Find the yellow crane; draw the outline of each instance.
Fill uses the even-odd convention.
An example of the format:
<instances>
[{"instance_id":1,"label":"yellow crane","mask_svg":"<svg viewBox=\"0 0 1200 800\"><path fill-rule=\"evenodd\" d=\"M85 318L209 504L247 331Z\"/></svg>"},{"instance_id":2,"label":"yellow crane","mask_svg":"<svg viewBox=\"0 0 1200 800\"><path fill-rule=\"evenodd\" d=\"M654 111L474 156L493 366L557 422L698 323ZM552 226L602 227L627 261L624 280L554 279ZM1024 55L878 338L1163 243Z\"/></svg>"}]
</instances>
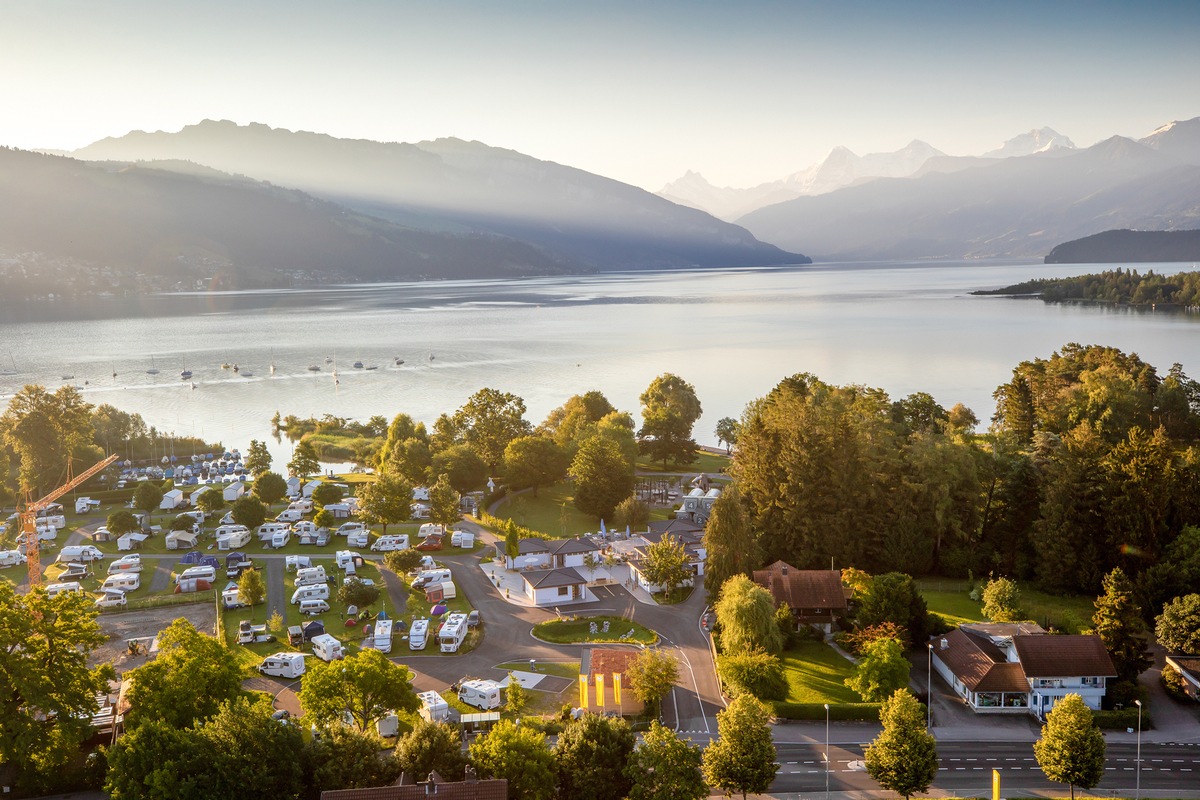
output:
<instances>
[{"instance_id":1,"label":"yellow crane","mask_svg":"<svg viewBox=\"0 0 1200 800\"><path fill-rule=\"evenodd\" d=\"M81 473L36 501L27 500L20 514L21 531L25 547L30 588L41 585L43 581L39 550L39 541L36 528L37 514L61 497L79 486L117 460L119 455L114 454Z\"/></svg>"}]
</instances>

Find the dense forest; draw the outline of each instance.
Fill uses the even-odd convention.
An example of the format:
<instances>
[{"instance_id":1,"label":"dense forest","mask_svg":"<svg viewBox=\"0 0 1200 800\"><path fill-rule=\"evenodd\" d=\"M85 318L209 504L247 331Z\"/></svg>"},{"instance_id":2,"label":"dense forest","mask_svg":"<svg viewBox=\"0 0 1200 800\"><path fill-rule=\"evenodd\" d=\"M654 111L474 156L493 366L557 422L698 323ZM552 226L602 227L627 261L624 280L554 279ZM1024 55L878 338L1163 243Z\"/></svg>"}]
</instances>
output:
<instances>
[{"instance_id":1,"label":"dense forest","mask_svg":"<svg viewBox=\"0 0 1200 800\"><path fill-rule=\"evenodd\" d=\"M1189 308L1200 308L1200 272L1183 272L1168 276L1158 274L1151 270L1142 275L1136 270L1117 270L1066 278L1035 279L998 289L971 292L975 295L1036 295L1046 302L1084 301L1139 306L1179 306Z\"/></svg>"},{"instance_id":2,"label":"dense forest","mask_svg":"<svg viewBox=\"0 0 1200 800\"><path fill-rule=\"evenodd\" d=\"M1136 579L1143 607L1152 612L1200 579L1200 530L1186 528L1200 523L1200 386L1174 364L1164 376L1137 356L1106 347L1068 344L1048 357L1022 362L994 393L997 405L990 429L977 434L975 414L960 405L947 411L924 393L893 401L880 388L830 385L809 374L793 375L747 407L740 425L732 471L766 562L780 558L807 568L830 566L953 576L998 574L1037 582L1050 591L1097 593L1104 575L1118 565Z\"/></svg>"}]
</instances>

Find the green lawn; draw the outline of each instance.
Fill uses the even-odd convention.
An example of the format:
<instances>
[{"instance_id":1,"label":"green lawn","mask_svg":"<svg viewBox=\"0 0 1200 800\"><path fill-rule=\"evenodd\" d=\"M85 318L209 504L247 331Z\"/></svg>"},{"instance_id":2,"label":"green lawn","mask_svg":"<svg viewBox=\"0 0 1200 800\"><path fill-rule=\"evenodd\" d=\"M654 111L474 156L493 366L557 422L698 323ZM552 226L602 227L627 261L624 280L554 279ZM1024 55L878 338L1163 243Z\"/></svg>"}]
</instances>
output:
<instances>
[{"instance_id":1,"label":"green lawn","mask_svg":"<svg viewBox=\"0 0 1200 800\"><path fill-rule=\"evenodd\" d=\"M850 676L854 665L822 642L804 641L780 655L789 688L787 703L862 703L862 698L843 683Z\"/></svg>"},{"instance_id":2,"label":"green lawn","mask_svg":"<svg viewBox=\"0 0 1200 800\"><path fill-rule=\"evenodd\" d=\"M567 619L547 621L534 626L534 635L547 642L562 644L587 643L619 643L651 645L658 639L657 634L644 626L621 617L605 616L595 616L571 620ZM611 624L608 633L590 633L590 623L595 622L600 629L606 620ZM620 638L630 630L634 633L626 638Z\"/></svg>"},{"instance_id":3,"label":"green lawn","mask_svg":"<svg viewBox=\"0 0 1200 800\"><path fill-rule=\"evenodd\" d=\"M539 489L537 498L530 492L511 496L497 509L497 516L503 519L512 519L518 524L555 537L570 538L597 531L600 521L581 512L575 507L572 494L572 485L568 482L562 482L552 486Z\"/></svg>"},{"instance_id":4,"label":"green lawn","mask_svg":"<svg viewBox=\"0 0 1200 800\"><path fill-rule=\"evenodd\" d=\"M573 681L578 679L581 664L577 661L564 661L554 662L537 660L534 672L565 678ZM530 671L528 659L519 661L511 661L496 665L496 668L508 671L518 670L526 672Z\"/></svg>"},{"instance_id":5,"label":"green lawn","mask_svg":"<svg viewBox=\"0 0 1200 800\"><path fill-rule=\"evenodd\" d=\"M1079 633L1091 627L1091 618L1095 611L1094 597L1083 595L1062 596L1049 594L1036 589L1027 584L1020 584L1020 604L1026 618L1046 628L1054 627L1066 633ZM970 599L968 581L931 578L919 580L918 584L931 612L937 613L949 623L956 626L964 622L984 621L981 604Z\"/></svg>"},{"instance_id":6,"label":"green lawn","mask_svg":"<svg viewBox=\"0 0 1200 800\"><path fill-rule=\"evenodd\" d=\"M686 465L670 463L664 468L662 462L649 462L646 456L640 456L636 462L636 469L641 472L682 473L686 474L705 473L711 475L719 474L725 471L731 463L730 457L706 452L700 452L696 461Z\"/></svg>"}]
</instances>

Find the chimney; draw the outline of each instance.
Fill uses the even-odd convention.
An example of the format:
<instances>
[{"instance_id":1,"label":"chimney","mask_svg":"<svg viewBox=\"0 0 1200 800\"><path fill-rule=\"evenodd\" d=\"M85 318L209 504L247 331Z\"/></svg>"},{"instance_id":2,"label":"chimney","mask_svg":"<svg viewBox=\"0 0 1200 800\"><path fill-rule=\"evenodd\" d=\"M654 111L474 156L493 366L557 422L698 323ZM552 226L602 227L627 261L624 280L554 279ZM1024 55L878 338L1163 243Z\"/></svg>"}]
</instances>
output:
<instances>
[{"instance_id":1,"label":"chimney","mask_svg":"<svg viewBox=\"0 0 1200 800\"><path fill-rule=\"evenodd\" d=\"M788 573L788 566L786 563L782 565L781 570L781 574L785 577Z\"/></svg>"},{"instance_id":2,"label":"chimney","mask_svg":"<svg viewBox=\"0 0 1200 800\"><path fill-rule=\"evenodd\" d=\"M948 639L943 636L940 640L940 649L944 650L948 649Z\"/></svg>"}]
</instances>

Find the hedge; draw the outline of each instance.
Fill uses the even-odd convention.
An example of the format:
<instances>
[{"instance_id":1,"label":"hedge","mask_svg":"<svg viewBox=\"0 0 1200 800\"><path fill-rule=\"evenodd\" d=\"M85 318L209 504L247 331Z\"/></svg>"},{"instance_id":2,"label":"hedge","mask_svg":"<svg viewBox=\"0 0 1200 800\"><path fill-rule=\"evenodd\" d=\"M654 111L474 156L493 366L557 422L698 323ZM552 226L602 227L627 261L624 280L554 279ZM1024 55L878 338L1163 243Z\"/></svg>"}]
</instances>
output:
<instances>
[{"instance_id":1,"label":"hedge","mask_svg":"<svg viewBox=\"0 0 1200 800\"><path fill-rule=\"evenodd\" d=\"M830 703L828 712L830 721L879 721L881 703L846 703L834 704ZM826 720L826 705L819 703L807 703L773 702L775 716L780 719L799 720Z\"/></svg>"},{"instance_id":2,"label":"hedge","mask_svg":"<svg viewBox=\"0 0 1200 800\"><path fill-rule=\"evenodd\" d=\"M498 518L485 511L481 510L477 519L484 525L493 529L497 534L502 535L511 521ZM536 538L546 540L552 540L556 538L547 534L513 523L519 539Z\"/></svg>"},{"instance_id":3,"label":"hedge","mask_svg":"<svg viewBox=\"0 0 1200 800\"><path fill-rule=\"evenodd\" d=\"M1111 710L1093 711L1093 717L1098 727L1103 730L1125 730L1130 728L1137 729L1139 722L1139 711L1137 707L1118 710ZM1154 728L1149 713L1142 712L1141 726L1144 731Z\"/></svg>"}]
</instances>

